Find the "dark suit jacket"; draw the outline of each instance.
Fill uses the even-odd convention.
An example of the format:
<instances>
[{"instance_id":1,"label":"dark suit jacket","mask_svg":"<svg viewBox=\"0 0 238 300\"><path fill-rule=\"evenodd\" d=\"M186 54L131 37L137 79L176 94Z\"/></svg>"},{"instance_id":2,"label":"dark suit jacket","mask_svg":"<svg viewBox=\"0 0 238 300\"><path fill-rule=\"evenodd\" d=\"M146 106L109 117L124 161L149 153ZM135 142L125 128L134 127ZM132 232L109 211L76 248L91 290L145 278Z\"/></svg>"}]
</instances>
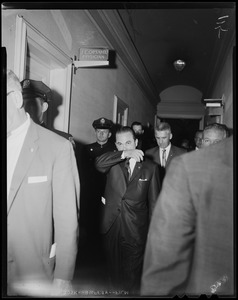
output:
<instances>
[{"instance_id":1,"label":"dark suit jacket","mask_svg":"<svg viewBox=\"0 0 238 300\"><path fill-rule=\"evenodd\" d=\"M101 198L104 194L105 187L106 183L106 175L96 170L95 165L95 158L107 152L116 150L115 144L109 141L102 145L96 142L86 145L83 148L81 159L82 174L81 179L81 202L80 218L82 226L85 227L89 234L99 233L100 214L101 208L103 205L101 202Z\"/></svg>"},{"instance_id":2,"label":"dark suit jacket","mask_svg":"<svg viewBox=\"0 0 238 300\"><path fill-rule=\"evenodd\" d=\"M79 179L74 152L71 143L64 138L36 124L31 120L30 126L24 141L23 145L13 176L7 205L8 215L8 283L24 279L49 280L55 278L69 280L73 277L78 244L78 218L79 196ZM51 245L56 242L56 257L50 258Z\"/></svg>"},{"instance_id":3,"label":"dark suit jacket","mask_svg":"<svg viewBox=\"0 0 238 300\"><path fill-rule=\"evenodd\" d=\"M159 165L161 166L160 157L160 147L156 146L156 147L149 149L145 152L145 156L155 162ZM167 159L166 162L166 170L169 165L172 159L177 156L187 152L185 149L177 147L171 144L171 148Z\"/></svg>"},{"instance_id":4,"label":"dark suit jacket","mask_svg":"<svg viewBox=\"0 0 238 300\"><path fill-rule=\"evenodd\" d=\"M107 173L107 182L105 192L106 203L104 207L101 231L103 233L107 233L120 213L122 217L122 230L125 234L125 238L128 239L129 243L144 243L147 235L149 219L152 213L158 195L160 191L160 183L158 166L150 161L137 162L134 169L132 176L129 182L127 182L126 177L125 160L121 160L122 151L117 151L104 154L96 159L96 167L99 171Z\"/></svg>"},{"instance_id":5,"label":"dark suit jacket","mask_svg":"<svg viewBox=\"0 0 238 300\"><path fill-rule=\"evenodd\" d=\"M194 295L211 294L213 287L217 286L216 294L231 295L234 291L234 240L233 189L233 145L230 137L217 144L179 156L172 161L164 180L162 189L155 208L150 227L147 242L142 280L142 295L175 295L184 293ZM218 281L222 281L220 287Z\"/></svg>"}]
</instances>

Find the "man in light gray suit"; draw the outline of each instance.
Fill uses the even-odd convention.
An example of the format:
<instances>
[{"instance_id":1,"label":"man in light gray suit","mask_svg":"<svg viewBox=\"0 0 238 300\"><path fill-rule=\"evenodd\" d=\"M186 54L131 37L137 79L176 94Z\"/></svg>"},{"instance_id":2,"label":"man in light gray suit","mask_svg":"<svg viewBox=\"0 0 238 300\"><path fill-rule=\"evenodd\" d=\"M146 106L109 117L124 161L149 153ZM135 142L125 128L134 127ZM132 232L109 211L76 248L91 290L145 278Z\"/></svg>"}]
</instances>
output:
<instances>
[{"instance_id":1,"label":"man in light gray suit","mask_svg":"<svg viewBox=\"0 0 238 300\"><path fill-rule=\"evenodd\" d=\"M12 71L8 69L7 74L7 224L7 273L8 295L39 296L59 295L67 290L72 290L71 282L73 278L78 247L78 235L79 193L80 185L75 156L71 143L64 138L33 122L25 111L23 104L22 90L19 80Z\"/></svg>"},{"instance_id":2,"label":"man in light gray suit","mask_svg":"<svg viewBox=\"0 0 238 300\"><path fill-rule=\"evenodd\" d=\"M213 294L232 296L234 292L234 261L233 186L233 145L232 136L202 150L189 152L176 158L172 161L164 180L161 192L154 210L148 236L143 269L141 294L163 296Z\"/></svg>"}]
</instances>

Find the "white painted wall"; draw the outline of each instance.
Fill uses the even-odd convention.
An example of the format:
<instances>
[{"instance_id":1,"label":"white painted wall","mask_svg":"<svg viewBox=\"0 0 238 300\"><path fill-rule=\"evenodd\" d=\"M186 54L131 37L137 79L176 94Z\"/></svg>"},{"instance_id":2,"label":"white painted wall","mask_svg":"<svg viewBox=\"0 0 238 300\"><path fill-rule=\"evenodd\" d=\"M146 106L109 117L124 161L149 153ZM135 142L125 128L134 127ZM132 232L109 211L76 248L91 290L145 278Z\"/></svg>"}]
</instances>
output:
<instances>
[{"instance_id":1,"label":"white painted wall","mask_svg":"<svg viewBox=\"0 0 238 300\"><path fill-rule=\"evenodd\" d=\"M235 63L233 60L233 46L235 45L235 41L233 41L232 46L229 50L227 58L217 81L213 90L212 97L210 98L222 98L222 96L224 96L225 102L223 114L223 123L230 128L233 129L233 101L236 101L236 99L233 99L233 89L237 87L234 87L233 84L237 84L233 81L233 68L236 68Z\"/></svg>"},{"instance_id":2,"label":"white painted wall","mask_svg":"<svg viewBox=\"0 0 238 300\"><path fill-rule=\"evenodd\" d=\"M142 122L144 125L148 122L153 123L156 110L152 105L136 82L131 76L121 61L117 58L116 62L117 68L113 69L107 68L96 68L78 69L72 80L72 91L69 132L74 136L75 140L84 143L92 143L95 139L95 135L91 124L96 119L102 116L111 119L113 118L113 107L114 95L116 95L124 101L129 107L128 126L135 120ZM65 10L61 11L35 10L4 10L2 13L2 46L7 48L7 67L14 70L15 23L16 15L21 15L66 54L73 59L75 55L78 56L79 47L107 47L107 44L99 32L89 19L84 10ZM61 119L59 114L57 122Z\"/></svg>"},{"instance_id":3,"label":"white painted wall","mask_svg":"<svg viewBox=\"0 0 238 300\"><path fill-rule=\"evenodd\" d=\"M178 86L173 86L162 91L160 95L161 101L157 106L157 115L161 117L168 118L179 118L200 119L205 113L204 106L201 101L202 99L202 95L201 91L191 86L177 85Z\"/></svg>"}]
</instances>

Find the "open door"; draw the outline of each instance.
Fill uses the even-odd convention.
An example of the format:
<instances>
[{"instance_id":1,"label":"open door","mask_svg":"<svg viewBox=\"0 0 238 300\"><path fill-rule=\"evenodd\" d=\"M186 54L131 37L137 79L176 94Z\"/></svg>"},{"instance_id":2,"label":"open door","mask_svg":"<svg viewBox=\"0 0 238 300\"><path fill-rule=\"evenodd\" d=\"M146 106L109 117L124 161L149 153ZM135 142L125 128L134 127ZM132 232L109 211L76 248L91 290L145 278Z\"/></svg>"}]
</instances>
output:
<instances>
[{"instance_id":1,"label":"open door","mask_svg":"<svg viewBox=\"0 0 238 300\"><path fill-rule=\"evenodd\" d=\"M41 81L51 88L53 100L49 104L49 108L46 116L45 122L49 128L53 128L67 132L69 131L70 102L71 98L72 72L72 59L68 56L22 17L18 16L16 18L16 34L15 49L14 72L19 77L20 81L26 78Z\"/></svg>"}]
</instances>

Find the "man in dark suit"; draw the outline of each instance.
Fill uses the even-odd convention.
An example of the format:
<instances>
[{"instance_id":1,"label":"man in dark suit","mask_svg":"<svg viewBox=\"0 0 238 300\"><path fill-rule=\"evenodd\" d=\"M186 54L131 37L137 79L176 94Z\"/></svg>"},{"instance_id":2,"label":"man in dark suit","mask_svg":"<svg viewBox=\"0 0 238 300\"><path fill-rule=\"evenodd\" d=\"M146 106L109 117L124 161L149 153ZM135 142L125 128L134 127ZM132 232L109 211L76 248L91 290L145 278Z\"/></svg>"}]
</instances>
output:
<instances>
[{"instance_id":1,"label":"man in dark suit","mask_svg":"<svg viewBox=\"0 0 238 300\"><path fill-rule=\"evenodd\" d=\"M194 141L195 145L195 149L193 150L197 150L196 151L200 149L202 146L203 134L203 130L197 130L195 134Z\"/></svg>"},{"instance_id":2,"label":"man in dark suit","mask_svg":"<svg viewBox=\"0 0 238 300\"><path fill-rule=\"evenodd\" d=\"M165 122L162 122L155 126L155 136L157 143L158 146L155 147L150 149L145 152L145 156L153 161L159 165L160 172L161 176L161 181L164 178L166 169L167 169L172 159L177 156L183 154L187 152L185 149L177 147L171 144L170 139L171 141L172 137L171 128L169 124Z\"/></svg>"},{"instance_id":3,"label":"man in dark suit","mask_svg":"<svg viewBox=\"0 0 238 300\"><path fill-rule=\"evenodd\" d=\"M138 141L137 149L139 149L143 151L144 152L145 150L143 142L144 142L143 139L144 131L143 127L141 123L137 121L134 121L131 125L132 130L133 130Z\"/></svg>"},{"instance_id":4,"label":"man in dark suit","mask_svg":"<svg viewBox=\"0 0 238 300\"><path fill-rule=\"evenodd\" d=\"M12 71L8 69L7 74L7 223L7 271L8 295L39 296L59 295L67 290L72 290L71 282L73 278L78 245L78 233L79 193L80 185L75 156L71 143L64 138L34 123L24 108L23 103L22 90L19 80Z\"/></svg>"},{"instance_id":5,"label":"man in dark suit","mask_svg":"<svg viewBox=\"0 0 238 300\"><path fill-rule=\"evenodd\" d=\"M144 251L150 218L158 195L161 187L158 166L149 160L143 160L144 153L140 150L136 148L138 142L131 127L126 126L119 129L116 133L116 146L118 151L106 153L96 159L96 166L98 170L107 174L107 182L105 192L105 203L102 215L102 219L101 232L104 236L105 246L112 283L114 289L122 289L128 291L132 294L139 293L141 275Z\"/></svg>"},{"instance_id":6,"label":"man in dark suit","mask_svg":"<svg viewBox=\"0 0 238 300\"><path fill-rule=\"evenodd\" d=\"M230 137L199 151L194 151L176 158L172 161L164 180L162 189L154 210L147 241L143 270L141 294L145 296L158 296L193 295L197 297L202 294L210 295L214 294L230 296L234 294L234 256L235 246L234 242L233 181L233 144L232 137Z\"/></svg>"},{"instance_id":7,"label":"man in dark suit","mask_svg":"<svg viewBox=\"0 0 238 300\"><path fill-rule=\"evenodd\" d=\"M34 122L48 129L49 129L44 122L45 114L47 111L49 106L49 102L52 96L51 89L41 81L34 80L30 79L25 79L21 82L22 88L22 92L25 110L30 116ZM52 128L50 130L62 136L70 141L75 149L75 143L72 135L66 132Z\"/></svg>"}]
</instances>

